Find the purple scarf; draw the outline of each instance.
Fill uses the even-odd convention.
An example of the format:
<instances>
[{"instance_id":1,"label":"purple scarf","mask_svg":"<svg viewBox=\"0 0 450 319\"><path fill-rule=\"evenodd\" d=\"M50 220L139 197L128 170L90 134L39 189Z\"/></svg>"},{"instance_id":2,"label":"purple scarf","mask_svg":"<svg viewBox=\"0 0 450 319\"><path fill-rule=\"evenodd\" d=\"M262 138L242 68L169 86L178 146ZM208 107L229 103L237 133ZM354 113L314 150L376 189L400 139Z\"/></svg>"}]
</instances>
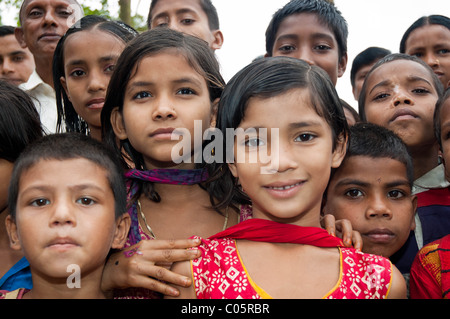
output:
<instances>
[{"instance_id":1,"label":"purple scarf","mask_svg":"<svg viewBox=\"0 0 450 319\"><path fill-rule=\"evenodd\" d=\"M198 184L207 180L209 176L207 169L194 169L190 170L168 169L156 169L144 171L140 170L132 169L125 173L125 179L129 188L128 201L137 193L139 187L136 181L140 180L141 181L177 185L191 185ZM139 231L139 224L137 210L137 200L129 207L128 212L131 218L131 226L129 236L129 241L132 245L137 243L142 240Z\"/></svg>"}]
</instances>

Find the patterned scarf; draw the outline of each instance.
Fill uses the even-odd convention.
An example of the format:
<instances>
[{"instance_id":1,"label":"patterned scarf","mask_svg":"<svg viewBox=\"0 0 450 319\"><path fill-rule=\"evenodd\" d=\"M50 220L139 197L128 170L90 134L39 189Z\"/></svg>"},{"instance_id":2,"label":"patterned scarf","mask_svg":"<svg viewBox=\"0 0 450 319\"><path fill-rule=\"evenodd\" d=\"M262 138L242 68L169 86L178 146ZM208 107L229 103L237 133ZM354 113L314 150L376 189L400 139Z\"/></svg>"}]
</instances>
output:
<instances>
[{"instance_id":1,"label":"patterned scarf","mask_svg":"<svg viewBox=\"0 0 450 319\"><path fill-rule=\"evenodd\" d=\"M131 169L125 173L125 176L129 190L128 195L128 201L137 193L140 184L135 181L141 181L158 183L176 185L191 185L198 184L207 180L209 176L207 169L194 169L190 170L168 169L155 169L146 171ZM129 237L131 244L137 244L141 239L139 232L139 226L137 210L137 200L129 207L128 212L131 218L131 225Z\"/></svg>"}]
</instances>

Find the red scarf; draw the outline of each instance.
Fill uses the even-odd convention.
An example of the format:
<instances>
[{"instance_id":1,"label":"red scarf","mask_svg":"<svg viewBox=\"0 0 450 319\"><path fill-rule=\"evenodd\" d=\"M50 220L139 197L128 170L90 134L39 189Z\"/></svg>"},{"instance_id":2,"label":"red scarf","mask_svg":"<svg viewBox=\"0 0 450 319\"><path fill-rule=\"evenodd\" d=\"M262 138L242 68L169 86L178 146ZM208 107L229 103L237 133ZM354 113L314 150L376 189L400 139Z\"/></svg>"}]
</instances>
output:
<instances>
[{"instance_id":1,"label":"red scarf","mask_svg":"<svg viewBox=\"0 0 450 319\"><path fill-rule=\"evenodd\" d=\"M305 227L289 224L278 223L270 220L251 218L210 237L210 239L221 238L246 239L247 240L267 242L278 243L292 243L310 245L320 247L344 247L342 240L328 234L327 231L317 227Z\"/></svg>"}]
</instances>

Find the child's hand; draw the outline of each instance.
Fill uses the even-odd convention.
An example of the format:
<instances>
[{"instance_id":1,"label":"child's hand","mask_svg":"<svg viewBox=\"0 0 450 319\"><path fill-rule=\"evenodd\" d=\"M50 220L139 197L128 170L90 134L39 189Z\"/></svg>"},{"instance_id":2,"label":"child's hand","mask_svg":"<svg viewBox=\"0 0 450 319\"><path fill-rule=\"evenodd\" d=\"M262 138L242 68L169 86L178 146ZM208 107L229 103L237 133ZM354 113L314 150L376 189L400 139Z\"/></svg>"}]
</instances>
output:
<instances>
[{"instance_id":1,"label":"child's hand","mask_svg":"<svg viewBox=\"0 0 450 319\"><path fill-rule=\"evenodd\" d=\"M137 244L114 254L110 256L105 267L102 280L102 291L109 291L116 288L121 289L132 287L139 287L144 288L167 295L174 296L178 295L179 291L174 287L168 285L165 282L184 287L189 287L192 283L191 278L180 275L169 270L173 262L180 261L191 260L200 257L201 253L198 249L189 249L197 246L201 243L199 239L187 239L185 240L143 240Z\"/></svg>"},{"instance_id":2,"label":"child's hand","mask_svg":"<svg viewBox=\"0 0 450 319\"><path fill-rule=\"evenodd\" d=\"M321 220L322 227L324 227L329 234L333 236L336 236L342 239L345 246L348 247L352 247L360 251L362 250L363 243L362 238L359 232L354 230L353 229L350 221L346 219L338 220L336 221L334 216L330 214L325 214Z\"/></svg>"}]
</instances>

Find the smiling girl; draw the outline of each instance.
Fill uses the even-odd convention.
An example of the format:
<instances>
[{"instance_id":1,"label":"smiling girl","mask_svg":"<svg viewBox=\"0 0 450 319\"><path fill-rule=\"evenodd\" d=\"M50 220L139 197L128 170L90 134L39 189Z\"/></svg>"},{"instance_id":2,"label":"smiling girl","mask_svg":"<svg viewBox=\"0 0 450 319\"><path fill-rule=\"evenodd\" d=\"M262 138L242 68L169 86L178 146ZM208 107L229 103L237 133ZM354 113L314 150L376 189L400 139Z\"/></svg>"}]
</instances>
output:
<instances>
[{"instance_id":1,"label":"smiling girl","mask_svg":"<svg viewBox=\"0 0 450 319\"><path fill-rule=\"evenodd\" d=\"M207 239L203 239L200 248L203 256L189 262L174 263L173 270L193 277L195 286L182 289L180 298L218 299L301 298L400 298L406 296L403 278L387 259L380 257L361 253L351 248L344 248L341 241L320 228L320 220L322 199L332 171L340 165L345 155L348 128L345 116L333 84L324 70L298 59L282 57L261 59L241 70L230 81L222 94L216 126L224 132L228 141L228 128L239 129L246 133L229 137L234 139L234 154L225 164L217 164L218 179L216 184L212 186L221 207L245 197L253 203L253 217ZM271 161L268 167L263 161L248 161L253 154L266 153L271 149L272 144L276 144L279 152L270 152ZM240 153L245 155L245 160L239 160L235 155ZM260 173L264 167L265 174Z\"/></svg>"}]
</instances>

